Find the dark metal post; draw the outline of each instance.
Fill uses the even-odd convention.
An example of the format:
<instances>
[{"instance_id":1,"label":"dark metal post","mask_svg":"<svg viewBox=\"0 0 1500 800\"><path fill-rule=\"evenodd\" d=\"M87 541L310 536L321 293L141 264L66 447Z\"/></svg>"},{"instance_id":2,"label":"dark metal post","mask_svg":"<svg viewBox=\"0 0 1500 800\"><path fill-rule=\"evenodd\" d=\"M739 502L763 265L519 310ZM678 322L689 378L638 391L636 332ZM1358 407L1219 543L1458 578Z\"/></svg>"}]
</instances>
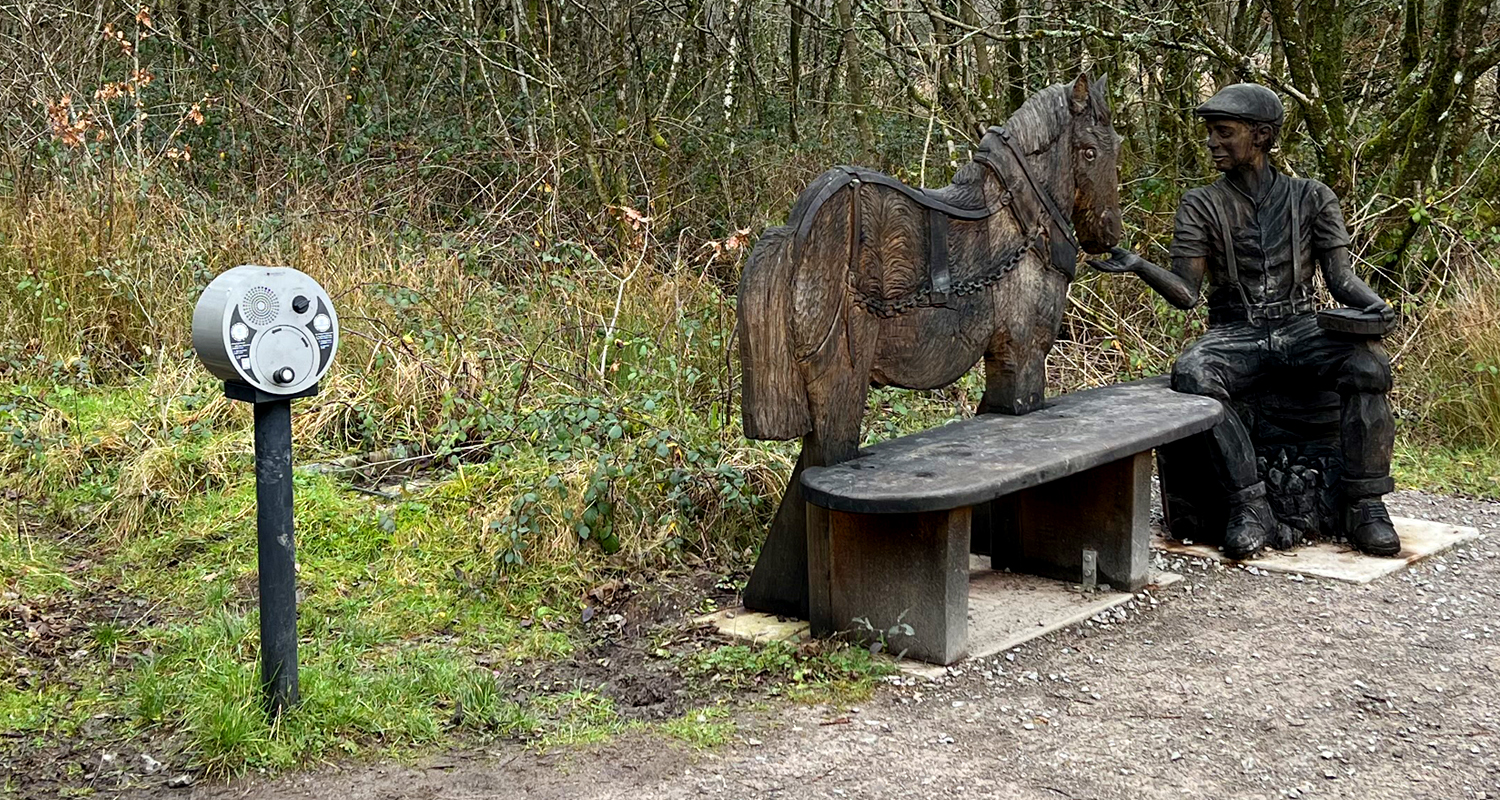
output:
<instances>
[{"instance_id":1,"label":"dark metal post","mask_svg":"<svg viewBox=\"0 0 1500 800\"><path fill-rule=\"evenodd\" d=\"M268 713L274 718L299 701L297 649L298 642L297 625L292 466L291 402L288 397L254 402L254 443L257 489L257 518L261 653L261 675Z\"/></svg>"}]
</instances>

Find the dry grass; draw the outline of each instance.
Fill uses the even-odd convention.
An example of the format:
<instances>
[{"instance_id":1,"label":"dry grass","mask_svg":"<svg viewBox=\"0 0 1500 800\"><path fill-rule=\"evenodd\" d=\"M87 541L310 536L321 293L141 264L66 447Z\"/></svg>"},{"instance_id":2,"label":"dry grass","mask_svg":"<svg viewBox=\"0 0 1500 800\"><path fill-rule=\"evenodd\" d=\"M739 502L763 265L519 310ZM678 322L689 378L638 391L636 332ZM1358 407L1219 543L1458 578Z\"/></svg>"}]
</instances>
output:
<instances>
[{"instance_id":1,"label":"dry grass","mask_svg":"<svg viewBox=\"0 0 1500 800\"><path fill-rule=\"evenodd\" d=\"M659 242L646 224L606 249L586 235L545 237L533 229L507 229L494 219L478 226L427 233L386 216L320 212L356 204L309 200L286 207L222 207L198 195L57 186L25 201L0 201L0 325L0 370L19 386L12 415L32 447L0 453L9 485L34 498L47 496L59 518L105 527L119 537L158 526L195 495L229 490L249 459L248 412L221 396L188 352L191 304L211 276L238 263L294 264L323 282L337 300L345 334L336 366L316 400L300 402L294 428L302 461L401 446L421 463L504 461L504 466L464 478L465 517L475 519L478 549L502 548L516 504L530 492L542 496L525 532L528 559L562 560L577 552L579 519L592 507L611 510L613 535L629 557L642 557L665 544L706 549L744 544L781 489L792 448L750 444L739 435L732 299L727 296L740 255L685 236ZM1476 258L1421 300L1392 346L1400 373L1396 395L1404 436L1413 441L1492 447L1500 435L1500 280L1493 265ZM1202 318L1171 309L1137 282L1085 271L1073 287L1063 332L1049 363L1052 386L1069 389L1165 372L1183 343L1202 331ZM973 377L954 390L906 404L914 426L972 404ZM83 519L64 512L85 487L110 485ZM95 395L123 395L114 407Z\"/></svg>"},{"instance_id":2,"label":"dry grass","mask_svg":"<svg viewBox=\"0 0 1500 800\"><path fill-rule=\"evenodd\" d=\"M1453 445L1470 445L1500 453L1500 269L1484 260L1474 260L1450 272L1450 279L1416 307L1420 310L1398 339L1398 392L1408 420L1426 437Z\"/></svg>"},{"instance_id":3,"label":"dry grass","mask_svg":"<svg viewBox=\"0 0 1500 800\"><path fill-rule=\"evenodd\" d=\"M528 557L558 560L578 549L576 521L592 506L609 509L627 556L667 544L713 545L713 526L685 529L672 505L687 503L695 520L721 513L720 471L747 485L732 490L731 505L776 489L783 462L742 440L731 404L733 307L709 268L713 250L700 241L657 242L641 228L624 259L600 254L586 239L544 238L534 232L489 227L430 234L383 218L323 214L309 208L213 210L205 200L115 191L112 204L92 205L89 192L57 187L23 205L0 202L0 284L19 288L0 293L0 321L7 329L0 365L31 412L14 417L21 436L35 445L4 454L8 484L32 498L46 497L60 517L80 487L110 484L95 513L73 524L101 524L119 536L156 527L195 495L224 491L243 478L250 449L246 409L224 399L189 354L191 306L212 275L238 263L294 264L324 283L338 304L344 334L336 365L315 401L299 401L294 430L302 461L402 445L422 463L505 461L467 500L477 524L502 521L514 500L547 483L548 495L528 537ZM115 407L69 411L75 405L98 406L101 395L125 396ZM605 421L563 418L591 406ZM686 476L677 488L662 483L673 469Z\"/></svg>"}]
</instances>

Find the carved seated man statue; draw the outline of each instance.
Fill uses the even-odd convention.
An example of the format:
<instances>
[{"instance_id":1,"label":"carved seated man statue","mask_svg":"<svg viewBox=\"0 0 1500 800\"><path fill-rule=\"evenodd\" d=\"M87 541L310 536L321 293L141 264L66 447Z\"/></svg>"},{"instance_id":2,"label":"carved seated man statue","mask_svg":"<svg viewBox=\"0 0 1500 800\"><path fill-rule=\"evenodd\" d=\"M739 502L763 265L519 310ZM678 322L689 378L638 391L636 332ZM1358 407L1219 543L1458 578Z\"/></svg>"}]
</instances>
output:
<instances>
[{"instance_id":1,"label":"carved seated man statue","mask_svg":"<svg viewBox=\"0 0 1500 800\"><path fill-rule=\"evenodd\" d=\"M1394 488L1389 473L1395 427L1386 395L1393 383L1390 363L1377 338L1352 337L1323 330L1314 311L1314 272L1319 268L1334 300L1388 326L1395 311L1352 271L1349 238L1336 195L1321 182L1282 175L1267 159L1284 119L1283 104L1272 90L1245 82L1226 87L1195 110L1208 127L1206 145L1221 176L1215 183L1187 191L1176 214L1169 270L1118 247L1093 266L1105 272L1134 273L1179 309L1198 306L1202 284L1208 280L1208 331L1181 354L1173 368L1172 385L1178 391L1215 397L1225 403L1226 417L1212 430L1208 450L1228 499L1222 548L1230 558L1248 558L1267 545L1290 546L1278 527L1257 462L1256 448L1235 403L1267 388L1293 393L1313 389L1337 392L1343 532L1359 551L1393 557L1401 546L1381 496Z\"/></svg>"}]
</instances>

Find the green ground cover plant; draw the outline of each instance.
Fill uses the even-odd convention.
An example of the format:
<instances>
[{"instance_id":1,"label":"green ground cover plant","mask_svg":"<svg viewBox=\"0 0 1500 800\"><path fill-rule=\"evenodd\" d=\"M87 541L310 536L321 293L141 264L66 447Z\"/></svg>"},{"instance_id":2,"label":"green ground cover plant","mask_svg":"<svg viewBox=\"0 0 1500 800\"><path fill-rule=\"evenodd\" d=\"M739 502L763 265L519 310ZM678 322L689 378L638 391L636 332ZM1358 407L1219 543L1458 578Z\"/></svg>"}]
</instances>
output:
<instances>
[{"instance_id":1,"label":"green ground cover plant","mask_svg":"<svg viewBox=\"0 0 1500 800\"><path fill-rule=\"evenodd\" d=\"M578 244L523 245L553 276L542 285L474 279L446 247L368 231L359 238L369 274L331 254L321 273L340 299L348 343L320 397L297 403L297 536L303 703L272 724L258 706L253 474L248 409L226 400L183 348L187 310L125 303L137 325L155 329L173 349L137 342L143 361L106 360L89 336L30 343L32 355L12 358L0 400L8 535L0 538L0 565L8 622L0 654L10 675L0 699L5 727L33 742L60 737L137 748L212 776L281 769L342 756L415 752L446 744L503 737L545 747L596 741L631 726L610 697L583 683L517 699L497 676L570 659L589 637L579 621L592 604L590 586L666 563L716 564L739 576L721 581L732 594L796 451L790 447L753 445L739 436L731 394L732 300L700 272L647 270L623 293L605 265ZM812 700L862 696L885 667L835 651L772 651L776 663L755 668L755 689ZM661 648L659 660L723 693L746 689L744 665L697 652ZM705 704L663 722L662 733L698 747L722 743L732 731L723 707ZM198 273L142 271L134 284L189 301L213 266ZM956 411L949 400L891 396L906 427L936 421ZM92 280L64 248L51 254L49 285ZM452 304L411 288L452 278L479 296ZM69 304L47 326L65 325L102 311ZM352 469L335 465L348 452L377 452L376 463ZM177 248L146 240L139 257ZM108 719L105 734L87 721Z\"/></svg>"},{"instance_id":2,"label":"green ground cover plant","mask_svg":"<svg viewBox=\"0 0 1500 800\"><path fill-rule=\"evenodd\" d=\"M97 286L37 319L24 297L4 306L14 336L0 403L8 535L0 537L0 569L10 621L1 655L14 675L0 694L4 725L31 740L91 735L87 720L105 717L114 741L137 742L212 776L283 769L341 756L412 751L495 736L548 746L596 741L630 725L610 698L583 684L518 700L501 689L496 673L573 657L587 642L580 620L599 581L665 564L714 564L736 589L796 453L793 445L748 443L738 431L732 296L697 263L610 264L579 242L515 244L533 268L477 276L450 240L379 227L361 232L308 215L264 242L273 259L300 263L330 285L341 304L348 342L320 397L296 404L297 459L305 468L296 475L304 703L273 726L257 707L254 509L248 410L226 400L184 349L187 310L206 277L236 259L231 250L194 271L172 266L194 235L209 240L264 226L204 212L137 229L115 280L172 300L146 306ZM1491 374L1477 358L1493 358L1489 286L1477 278L1399 336L1401 437L1396 466L1404 484L1496 497L1496 454L1483 440L1494 423ZM1074 287L1072 312L1052 366L1054 386L1067 388L1158 373L1199 320L1087 277ZM680 674L728 693L754 691L809 701L847 701L869 691L880 668L860 649L803 654L793 648L728 646L662 653ZM873 392L866 437L875 442L970 413L982 386L977 371L943 392ZM49 236L42 292L104 279L89 268L96 243L61 241L61 222L11 220L16 235ZM689 707L661 725L661 733L694 746L712 746L733 734L720 705ZM90 318L135 317L115 330L60 335ZM378 453L375 466L336 466L350 452ZM21 270L26 249L10 249L0 263ZM36 633L50 613L68 632Z\"/></svg>"},{"instance_id":3,"label":"green ground cover plant","mask_svg":"<svg viewBox=\"0 0 1500 800\"><path fill-rule=\"evenodd\" d=\"M814 175L836 163L863 163L926 187L947 181L978 134L1038 87L1087 69L1111 73L1128 244L1150 259L1164 260L1177 198L1210 176L1189 112L1206 86L1248 77L1331 103L1326 113L1293 100L1278 159L1286 170L1321 178L1343 194L1359 269L1402 308L1401 329L1386 341L1397 366L1397 480L1404 486L1500 498L1500 224L1490 83L1499 54L1484 4L1378 3L1307 35L1300 15L1249 3L1233 21L1181 4L956 4L955 18L928 5L704 3L667 7L617 3L179 3L174 5L29 3L0 7L0 37L15 91L0 94L0 686L0 756L76 794L104 748L141 753L214 777L505 739L545 747L590 742L638 726L697 748L733 740L729 698L747 693L838 704L868 693L884 668L863 649L712 646L684 621L734 600L796 456L796 443L748 443L740 431L733 292L746 253ZM243 263L297 266L331 289L344 327L342 350L318 397L296 403L296 462L297 495L304 703L273 726L258 713L250 411L226 400L188 352L191 305L214 274ZM1160 374L1204 324L1131 282L1084 271L1075 283L1047 382L1053 392ZM973 373L941 392L873 391L864 435L880 441L972 413L983 382ZM1038 37L1029 18L1057 25ZM710 692L679 696L687 680Z\"/></svg>"}]
</instances>

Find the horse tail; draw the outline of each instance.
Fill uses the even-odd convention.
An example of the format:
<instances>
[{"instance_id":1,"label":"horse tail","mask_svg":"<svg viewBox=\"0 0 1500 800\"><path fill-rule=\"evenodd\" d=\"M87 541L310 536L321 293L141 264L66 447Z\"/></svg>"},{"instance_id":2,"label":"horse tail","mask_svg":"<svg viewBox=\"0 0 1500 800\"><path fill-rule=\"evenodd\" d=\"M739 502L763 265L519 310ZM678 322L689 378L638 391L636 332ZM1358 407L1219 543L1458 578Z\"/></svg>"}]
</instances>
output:
<instances>
[{"instance_id":1,"label":"horse tail","mask_svg":"<svg viewBox=\"0 0 1500 800\"><path fill-rule=\"evenodd\" d=\"M812 422L806 388L793 351L793 286L796 270L793 242L796 230L789 225L770 228L761 237L748 258L738 289L737 321L742 375L742 415L745 436L754 439L783 440L797 438L812 431Z\"/></svg>"}]
</instances>

